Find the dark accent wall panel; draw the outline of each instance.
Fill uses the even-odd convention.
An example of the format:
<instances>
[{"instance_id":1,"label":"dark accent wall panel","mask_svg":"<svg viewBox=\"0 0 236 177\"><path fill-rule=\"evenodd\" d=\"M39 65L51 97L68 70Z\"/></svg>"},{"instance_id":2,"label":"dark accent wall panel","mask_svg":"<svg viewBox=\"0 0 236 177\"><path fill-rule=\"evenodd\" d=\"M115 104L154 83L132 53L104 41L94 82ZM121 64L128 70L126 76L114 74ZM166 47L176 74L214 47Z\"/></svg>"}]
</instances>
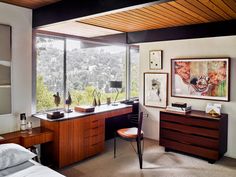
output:
<instances>
[{"instance_id":1,"label":"dark accent wall panel","mask_svg":"<svg viewBox=\"0 0 236 177\"><path fill-rule=\"evenodd\" d=\"M151 2L155 2L154 0L100 0L86 0L76 1L68 0L64 0L59 2L33 10L33 27L37 27L67 20L86 16L96 14L113 10L115 10L128 7L142 4ZM165 2L167 0L156 0L156 2Z\"/></svg>"},{"instance_id":2,"label":"dark accent wall panel","mask_svg":"<svg viewBox=\"0 0 236 177\"><path fill-rule=\"evenodd\" d=\"M129 44L147 42L163 41L172 40L186 39L197 38L211 37L224 36L236 35L236 20L231 20L229 21L218 22L203 24L193 25L176 27L161 29L151 30L136 32L129 32L127 38L127 43Z\"/></svg>"}]
</instances>

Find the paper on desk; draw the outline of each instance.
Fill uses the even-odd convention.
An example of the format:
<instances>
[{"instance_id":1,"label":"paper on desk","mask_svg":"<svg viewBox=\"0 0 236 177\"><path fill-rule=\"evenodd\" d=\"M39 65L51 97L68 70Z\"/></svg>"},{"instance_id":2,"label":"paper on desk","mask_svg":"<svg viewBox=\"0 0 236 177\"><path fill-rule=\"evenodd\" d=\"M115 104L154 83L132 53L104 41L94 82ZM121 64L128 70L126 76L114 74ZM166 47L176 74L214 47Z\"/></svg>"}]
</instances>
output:
<instances>
[{"instance_id":1,"label":"paper on desk","mask_svg":"<svg viewBox=\"0 0 236 177\"><path fill-rule=\"evenodd\" d=\"M137 128L135 127L131 128L130 128L124 133L127 134L137 134Z\"/></svg>"}]
</instances>

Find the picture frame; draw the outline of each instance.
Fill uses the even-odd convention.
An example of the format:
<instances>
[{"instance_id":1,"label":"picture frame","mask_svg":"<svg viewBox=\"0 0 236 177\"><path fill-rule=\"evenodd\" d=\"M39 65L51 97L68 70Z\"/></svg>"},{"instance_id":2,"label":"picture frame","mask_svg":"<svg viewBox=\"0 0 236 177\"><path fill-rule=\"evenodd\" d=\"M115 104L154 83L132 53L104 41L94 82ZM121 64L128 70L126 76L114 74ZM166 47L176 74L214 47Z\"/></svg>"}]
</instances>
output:
<instances>
[{"instance_id":1,"label":"picture frame","mask_svg":"<svg viewBox=\"0 0 236 177\"><path fill-rule=\"evenodd\" d=\"M163 51L161 50L153 50L149 51L149 69L152 70L159 70L163 69Z\"/></svg>"},{"instance_id":2,"label":"picture frame","mask_svg":"<svg viewBox=\"0 0 236 177\"><path fill-rule=\"evenodd\" d=\"M149 72L145 72L147 73L144 73L144 106L150 107L165 108L167 107L168 101L168 73Z\"/></svg>"},{"instance_id":3,"label":"picture frame","mask_svg":"<svg viewBox=\"0 0 236 177\"><path fill-rule=\"evenodd\" d=\"M212 100L230 102L230 57L217 57L215 58L177 58L171 59L171 96L176 97L196 99Z\"/></svg>"}]
</instances>

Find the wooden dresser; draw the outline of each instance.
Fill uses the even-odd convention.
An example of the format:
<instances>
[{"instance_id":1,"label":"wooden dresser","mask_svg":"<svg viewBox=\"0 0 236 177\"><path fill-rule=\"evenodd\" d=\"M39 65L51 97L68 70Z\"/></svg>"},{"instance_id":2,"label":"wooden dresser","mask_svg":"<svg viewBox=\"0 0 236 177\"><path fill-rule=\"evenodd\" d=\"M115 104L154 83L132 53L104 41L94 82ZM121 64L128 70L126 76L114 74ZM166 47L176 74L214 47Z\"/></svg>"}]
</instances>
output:
<instances>
[{"instance_id":1,"label":"wooden dresser","mask_svg":"<svg viewBox=\"0 0 236 177\"><path fill-rule=\"evenodd\" d=\"M105 134L105 119L118 116L127 114L132 113L132 106L122 105L117 107L113 106L106 106L96 107L95 112L93 113L76 113L78 112L69 113L69 115L65 114L64 118L56 120L43 119L43 116L34 116L41 119L41 126L49 129L54 132L54 141L41 146L41 151L42 159L41 159L44 164L48 164L53 163L54 166L61 168L97 154L104 150Z\"/></svg>"},{"instance_id":2,"label":"wooden dresser","mask_svg":"<svg viewBox=\"0 0 236 177\"><path fill-rule=\"evenodd\" d=\"M227 143L228 121L228 114L223 114L218 118L214 118L202 111L196 111L194 110L189 113L185 114L173 112L165 111L160 111L160 145L165 147L165 151L175 150L197 156L207 159L209 163L213 163L217 160L222 157L227 150Z\"/></svg>"}]
</instances>

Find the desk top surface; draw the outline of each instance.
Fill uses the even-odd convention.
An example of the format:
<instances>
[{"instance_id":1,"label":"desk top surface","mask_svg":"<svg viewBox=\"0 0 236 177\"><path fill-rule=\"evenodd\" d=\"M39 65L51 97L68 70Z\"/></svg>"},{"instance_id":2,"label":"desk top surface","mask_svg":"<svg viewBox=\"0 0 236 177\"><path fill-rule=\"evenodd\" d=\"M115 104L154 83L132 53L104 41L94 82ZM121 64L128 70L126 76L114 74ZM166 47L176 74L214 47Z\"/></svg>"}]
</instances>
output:
<instances>
[{"instance_id":1,"label":"desk top surface","mask_svg":"<svg viewBox=\"0 0 236 177\"><path fill-rule=\"evenodd\" d=\"M73 112L69 113L64 113L64 117L56 119L53 119L47 118L47 114L46 113L42 113L34 114L33 117L43 120L52 121L60 121L70 119L83 117L100 113L108 112L117 110L127 108L132 108L132 105L121 104L121 103L116 106L108 105L106 105L96 106L94 112L85 113L83 112L77 112L73 110Z\"/></svg>"}]
</instances>

